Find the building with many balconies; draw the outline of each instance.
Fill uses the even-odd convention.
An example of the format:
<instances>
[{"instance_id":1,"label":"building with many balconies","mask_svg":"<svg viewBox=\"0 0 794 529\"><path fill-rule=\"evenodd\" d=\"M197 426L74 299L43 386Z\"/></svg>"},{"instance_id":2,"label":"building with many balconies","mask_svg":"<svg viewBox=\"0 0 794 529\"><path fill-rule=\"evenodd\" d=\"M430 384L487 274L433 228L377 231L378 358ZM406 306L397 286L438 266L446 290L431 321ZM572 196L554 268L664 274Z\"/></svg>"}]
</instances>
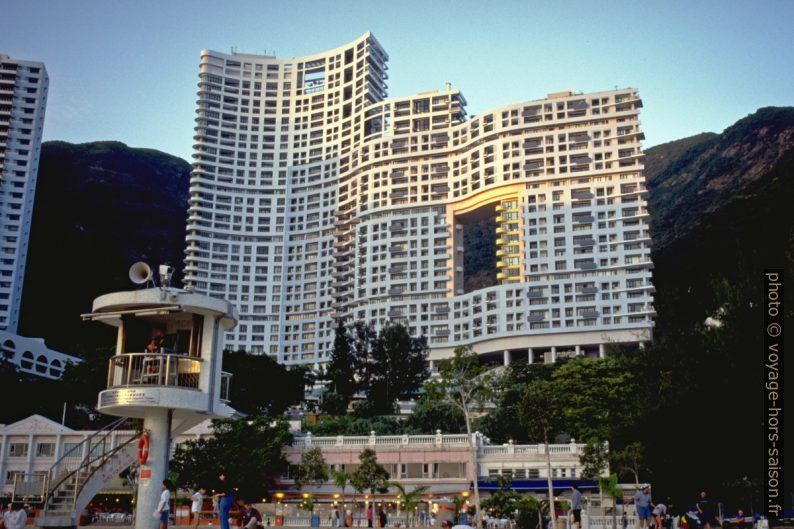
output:
<instances>
[{"instance_id":1,"label":"building with many balconies","mask_svg":"<svg viewBox=\"0 0 794 529\"><path fill-rule=\"evenodd\" d=\"M192 289L236 303L241 325L225 334L225 347L269 354L284 364L322 364L330 359L336 320L404 324L412 334L428 336L431 362L451 355L455 346L471 344L479 354L507 364L514 358L551 362L561 355L602 355L608 343L640 345L652 338L653 317L649 226L638 114L642 104L636 89L630 88L585 94L567 91L504 107L467 119L463 94L452 88L387 99L387 53L369 32L348 45L307 57L292 59L202 50L184 279ZM467 289L464 274L466 231L475 224L493 229L491 285Z\"/></svg>"},{"instance_id":2,"label":"building with many balconies","mask_svg":"<svg viewBox=\"0 0 794 529\"><path fill-rule=\"evenodd\" d=\"M0 243L2 250L0 261L0 330L16 333L18 323L38 169L49 81L45 65L40 62L12 59L8 55L0 54L0 216Z\"/></svg>"}]
</instances>

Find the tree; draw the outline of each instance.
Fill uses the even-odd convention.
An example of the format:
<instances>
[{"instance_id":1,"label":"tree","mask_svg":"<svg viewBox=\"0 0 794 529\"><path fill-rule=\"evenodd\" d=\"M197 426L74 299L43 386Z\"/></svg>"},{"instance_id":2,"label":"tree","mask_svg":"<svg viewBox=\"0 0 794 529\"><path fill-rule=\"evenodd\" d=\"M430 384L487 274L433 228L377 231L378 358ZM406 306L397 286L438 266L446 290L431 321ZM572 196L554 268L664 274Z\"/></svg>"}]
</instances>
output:
<instances>
[{"instance_id":1,"label":"tree","mask_svg":"<svg viewBox=\"0 0 794 529\"><path fill-rule=\"evenodd\" d=\"M351 475L345 471L341 470L331 469L330 472L330 477L335 486L340 488L342 492L342 501L345 502L345 490L347 486L351 483Z\"/></svg>"},{"instance_id":2,"label":"tree","mask_svg":"<svg viewBox=\"0 0 794 529\"><path fill-rule=\"evenodd\" d=\"M306 485L319 486L325 483L329 479L328 468L320 447L312 447L302 453L301 462L297 467L294 479L295 485L300 488Z\"/></svg>"},{"instance_id":3,"label":"tree","mask_svg":"<svg viewBox=\"0 0 794 529\"><path fill-rule=\"evenodd\" d=\"M613 452L612 459L618 468L620 472L630 473L633 477L636 485L639 485L639 476L640 472L644 467L643 463L644 457L644 448L641 442L634 442L625 446L623 449Z\"/></svg>"},{"instance_id":4,"label":"tree","mask_svg":"<svg viewBox=\"0 0 794 529\"><path fill-rule=\"evenodd\" d=\"M366 447L359 455L360 464L353 473L351 477L351 483L358 492L362 492L368 490L373 494L378 490L387 488L390 475L383 466L377 462L377 456L374 450Z\"/></svg>"},{"instance_id":5,"label":"tree","mask_svg":"<svg viewBox=\"0 0 794 529\"><path fill-rule=\"evenodd\" d=\"M549 510L552 521L552 527L556 527L556 514L553 506L554 496L549 449L549 441L555 434L560 432L564 420L562 402L558 391L553 382L544 380L539 380L529 384L524 394L522 405L522 415L523 423L531 439L541 440L545 446L548 494L550 506Z\"/></svg>"},{"instance_id":6,"label":"tree","mask_svg":"<svg viewBox=\"0 0 794 529\"><path fill-rule=\"evenodd\" d=\"M428 376L426 360L428 352L426 337L412 338L407 330L401 323L382 328L365 358L359 357L359 361L363 371L361 378L364 383L363 388L372 407L372 411L377 414L392 413L395 400L414 395Z\"/></svg>"},{"instance_id":7,"label":"tree","mask_svg":"<svg viewBox=\"0 0 794 529\"><path fill-rule=\"evenodd\" d=\"M212 421L213 438L185 442L178 448L171 463L171 469L179 475L178 487L196 489L202 485L211 490L219 487L218 476L223 473L232 487L236 488L242 497L260 498L275 487L275 477L287 470L287 463L282 454L282 447L292 443L293 438L285 421L273 423L273 419L261 415L252 418Z\"/></svg>"},{"instance_id":8,"label":"tree","mask_svg":"<svg viewBox=\"0 0 794 529\"><path fill-rule=\"evenodd\" d=\"M471 457L476 466L477 456L477 447L471 431L472 415L476 410L481 409L485 401L492 397L495 384L493 376L487 372L488 368L479 364L479 360L476 354L470 346L455 348L453 357L439 362L440 381L426 384L426 391L454 406L461 412L464 418ZM482 521L478 480L475 474L474 485L475 518L478 529L482 529Z\"/></svg>"},{"instance_id":9,"label":"tree","mask_svg":"<svg viewBox=\"0 0 794 529\"><path fill-rule=\"evenodd\" d=\"M626 425L634 426L638 417L644 410L635 404L644 384L640 384L640 378L631 370L637 360L613 357L603 359L588 357L577 357L556 369L551 377L563 401L564 414L569 429L568 433L578 439L606 439L613 443L626 429Z\"/></svg>"},{"instance_id":10,"label":"tree","mask_svg":"<svg viewBox=\"0 0 794 529\"><path fill-rule=\"evenodd\" d=\"M418 506L421 500L421 495L430 488L427 486L416 486L412 491L408 492L403 484L396 482L390 482L388 485L398 490L397 500L401 503L405 513L405 527L411 527L410 521L411 521L415 510Z\"/></svg>"},{"instance_id":11,"label":"tree","mask_svg":"<svg viewBox=\"0 0 794 529\"><path fill-rule=\"evenodd\" d=\"M435 394L426 391L420 396L411 414L404 422L406 427L411 433L426 434L433 434L438 430L450 434L460 433L465 430L465 420L460 409L448 402L438 398Z\"/></svg>"},{"instance_id":12,"label":"tree","mask_svg":"<svg viewBox=\"0 0 794 529\"><path fill-rule=\"evenodd\" d=\"M326 378L330 381L330 391L340 397L344 402L343 409L346 409L350 400L355 393L357 388L355 376L357 363L356 362L356 356L351 345L351 338L343 323L340 321L335 330L335 336L331 359L327 368Z\"/></svg>"},{"instance_id":13,"label":"tree","mask_svg":"<svg viewBox=\"0 0 794 529\"><path fill-rule=\"evenodd\" d=\"M604 489L610 486L608 478L602 478L602 473L608 466L608 452L607 445L597 440L591 440L585 446L582 454L579 458L580 463L583 467L581 473L582 478L586 479L597 480L599 484L600 502L603 506L603 494L610 491ZM616 524L616 512L613 508L613 529L617 529Z\"/></svg>"},{"instance_id":14,"label":"tree","mask_svg":"<svg viewBox=\"0 0 794 529\"><path fill-rule=\"evenodd\" d=\"M233 375L231 386L231 406L241 412L248 414L277 416L281 414L291 405L303 401L303 393L305 371L301 370L290 371L267 355L252 355L242 351L224 351L223 368Z\"/></svg>"}]
</instances>

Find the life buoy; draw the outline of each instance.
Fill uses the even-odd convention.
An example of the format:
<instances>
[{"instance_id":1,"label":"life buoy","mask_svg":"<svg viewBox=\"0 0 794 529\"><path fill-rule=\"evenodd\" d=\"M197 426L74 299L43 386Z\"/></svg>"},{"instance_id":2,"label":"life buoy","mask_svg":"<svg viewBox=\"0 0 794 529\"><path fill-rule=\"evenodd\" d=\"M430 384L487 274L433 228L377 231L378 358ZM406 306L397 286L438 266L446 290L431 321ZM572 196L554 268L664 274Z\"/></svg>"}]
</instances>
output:
<instances>
[{"instance_id":1,"label":"life buoy","mask_svg":"<svg viewBox=\"0 0 794 529\"><path fill-rule=\"evenodd\" d=\"M139 439L137 449L137 459L140 464L144 464L147 462L149 453L149 438L148 434L143 434Z\"/></svg>"}]
</instances>

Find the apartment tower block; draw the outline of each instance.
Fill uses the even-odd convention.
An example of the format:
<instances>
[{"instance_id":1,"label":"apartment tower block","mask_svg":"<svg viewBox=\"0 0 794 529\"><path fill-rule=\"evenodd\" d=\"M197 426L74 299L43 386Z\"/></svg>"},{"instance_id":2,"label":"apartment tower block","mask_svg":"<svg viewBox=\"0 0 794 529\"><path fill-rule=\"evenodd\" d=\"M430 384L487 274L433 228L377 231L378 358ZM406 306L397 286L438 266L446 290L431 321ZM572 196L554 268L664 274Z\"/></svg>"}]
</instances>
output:
<instances>
[{"instance_id":1,"label":"apartment tower block","mask_svg":"<svg viewBox=\"0 0 794 529\"><path fill-rule=\"evenodd\" d=\"M44 63L14 59L0 53L0 247L2 251L0 258L0 330L16 333L18 323L35 192L49 81Z\"/></svg>"},{"instance_id":2,"label":"apartment tower block","mask_svg":"<svg viewBox=\"0 0 794 529\"><path fill-rule=\"evenodd\" d=\"M603 355L608 343L640 345L651 339L653 317L649 226L638 114L642 103L635 88L584 94L564 91L467 118L463 94L451 87L407 97L387 98L387 53L369 32L348 45L316 55L291 59L203 50L201 54L194 159L187 230L185 283L197 291L231 300L240 311L240 326L225 335L225 347L269 354L284 364L322 364L330 359L337 320L403 324L414 334L428 337L431 362L450 356L456 346L469 344L488 360L506 363L522 357L532 362L553 361L560 355ZM472 257L483 263L474 282L465 270Z\"/></svg>"}]
</instances>

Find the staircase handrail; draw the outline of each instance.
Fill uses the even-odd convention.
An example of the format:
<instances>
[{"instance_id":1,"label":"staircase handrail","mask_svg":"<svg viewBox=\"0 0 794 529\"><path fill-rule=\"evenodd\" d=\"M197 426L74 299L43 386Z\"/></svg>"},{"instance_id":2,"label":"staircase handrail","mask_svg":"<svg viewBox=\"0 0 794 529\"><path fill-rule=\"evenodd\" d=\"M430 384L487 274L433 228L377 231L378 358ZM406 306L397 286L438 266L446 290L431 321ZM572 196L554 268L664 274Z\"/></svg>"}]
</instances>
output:
<instances>
[{"instance_id":1,"label":"staircase handrail","mask_svg":"<svg viewBox=\"0 0 794 529\"><path fill-rule=\"evenodd\" d=\"M137 441L143 434L143 432L137 432L134 436L92 460L87 462L82 468L87 466L90 470L89 474L85 477L83 483L75 487L73 499L73 506L76 507L77 499L82 491L82 489L89 480L104 463L107 460L133 442ZM96 465L91 470L93 463L103 458L102 464ZM81 469L77 469L76 472L80 470Z\"/></svg>"},{"instance_id":2,"label":"staircase handrail","mask_svg":"<svg viewBox=\"0 0 794 529\"><path fill-rule=\"evenodd\" d=\"M90 443L97 440L101 440L103 444L108 437L121 426L127 422L128 418L122 417L110 423L101 429L96 431L87 437L68 452L62 455L51 467L45 477L45 484L46 498L44 498L44 509L47 509L47 500L52 496L52 492L62 485L62 483L70 477L77 471L85 466L91 455ZM65 459L75 452L82 453L87 443L89 447L88 453L86 457L77 468L64 474L57 482L55 473Z\"/></svg>"}]
</instances>

